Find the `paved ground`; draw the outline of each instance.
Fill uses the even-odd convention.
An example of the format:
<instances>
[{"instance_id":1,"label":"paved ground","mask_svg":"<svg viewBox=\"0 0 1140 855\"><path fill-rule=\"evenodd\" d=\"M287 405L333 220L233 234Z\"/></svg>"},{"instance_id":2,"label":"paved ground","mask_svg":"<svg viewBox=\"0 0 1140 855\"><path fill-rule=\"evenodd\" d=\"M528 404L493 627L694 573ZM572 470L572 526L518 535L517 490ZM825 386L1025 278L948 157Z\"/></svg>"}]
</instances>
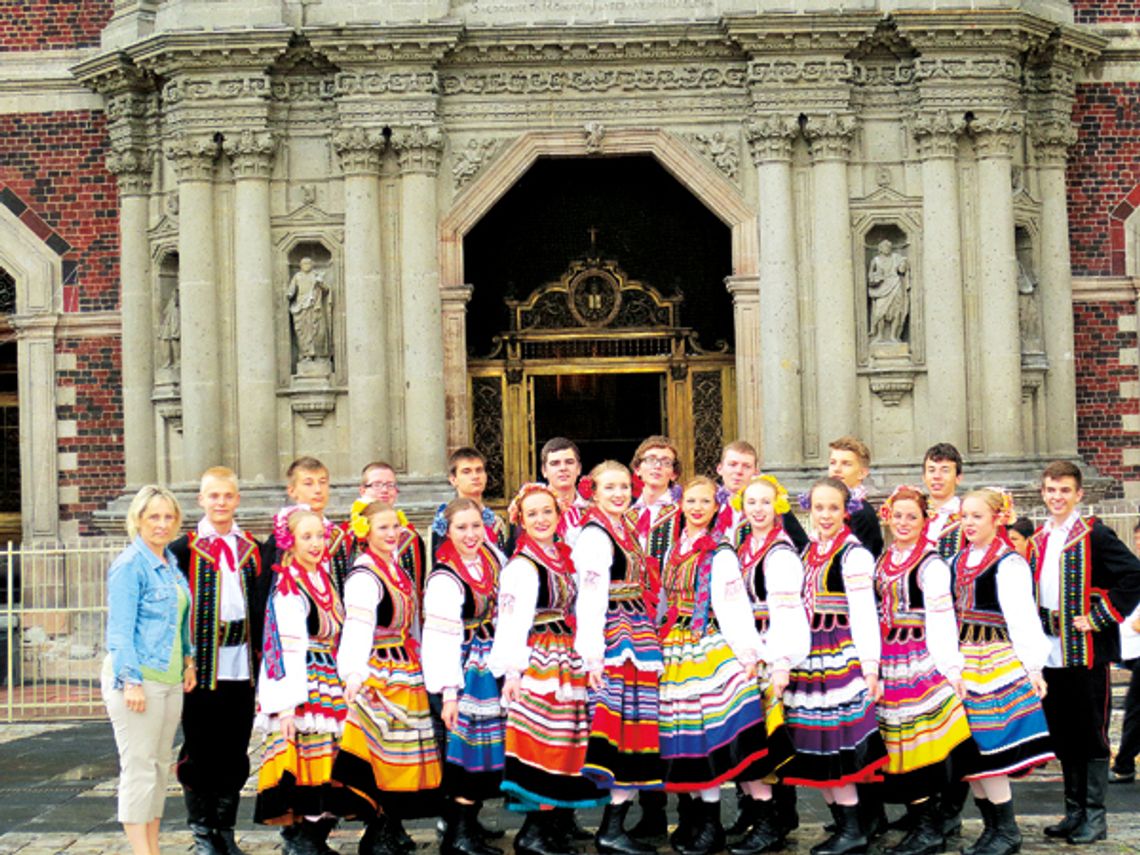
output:
<instances>
[{"instance_id":1,"label":"paved ground","mask_svg":"<svg viewBox=\"0 0 1140 855\"><path fill-rule=\"evenodd\" d=\"M17 852L21 855L95 855L128 852L114 815L117 759L109 722L0 725L0 855ZM1059 769L1055 764L1014 787L1025 840L1023 851L1035 855L1063 852L1087 855L1140 855L1140 784L1110 786L1110 841L1083 849L1046 842L1040 829L1053 820L1062 803ZM247 785L248 800L244 802L237 838L249 855L267 855L280 851L276 832L252 825L252 786ZM824 836L820 828L826 815L821 799L808 791L800 799L803 824L793 837L790 853L804 853ZM180 790L170 789L162 836L163 852L184 853L190 848ZM348 823L329 838L333 848L344 854L355 853L360 824ZM435 851L435 833L429 821L408 825L423 852ZM519 824L518 817L488 805L483 818L510 830ZM971 841L981 829L972 804L967 810L966 839ZM593 811L581 816L582 825L595 828L601 812ZM730 821L733 811L731 794L726 793L725 818ZM894 844L900 835L896 831L883 840L886 847ZM1114 742L1118 737L1119 715L1114 716ZM1122 687L1118 687L1116 702L1120 704Z\"/></svg>"}]
</instances>

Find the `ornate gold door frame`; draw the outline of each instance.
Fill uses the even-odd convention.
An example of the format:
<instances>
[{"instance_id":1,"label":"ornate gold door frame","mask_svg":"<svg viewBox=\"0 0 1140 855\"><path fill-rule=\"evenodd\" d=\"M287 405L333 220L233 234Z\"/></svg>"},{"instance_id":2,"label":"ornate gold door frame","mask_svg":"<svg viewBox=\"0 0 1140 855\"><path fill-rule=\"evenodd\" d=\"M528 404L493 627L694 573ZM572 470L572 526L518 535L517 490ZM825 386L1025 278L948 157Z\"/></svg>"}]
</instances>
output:
<instances>
[{"instance_id":1,"label":"ornate gold door frame","mask_svg":"<svg viewBox=\"0 0 1140 855\"><path fill-rule=\"evenodd\" d=\"M521 483L541 476L534 470L535 436L534 377L550 375L655 373L665 378L663 429L678 446L684 474L713 473L723 444L734 437L736 421L735 358L724 343L714 350L702 349L693 331L677 323L682 297L664 297L650 285L629 280L614 261L576 260L558 281L544 284L523 301L506 300L510 313L510 329L495 338L495 349L485 358L468 360L471 443L487 457L489 481L486 494L489 499L507 499Z\"/></svg>"}]
</instances>

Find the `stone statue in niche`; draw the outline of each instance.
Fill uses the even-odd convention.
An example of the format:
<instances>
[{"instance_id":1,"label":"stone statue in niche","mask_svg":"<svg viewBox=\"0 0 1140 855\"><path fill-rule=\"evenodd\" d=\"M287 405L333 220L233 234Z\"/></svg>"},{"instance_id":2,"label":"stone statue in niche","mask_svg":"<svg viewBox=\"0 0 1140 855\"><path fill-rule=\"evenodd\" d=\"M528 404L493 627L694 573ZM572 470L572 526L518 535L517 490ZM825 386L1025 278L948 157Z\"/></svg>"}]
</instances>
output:
<instances>
[{"instance_id":1,"label":"stone statue in niche","mask_svg":"<svg viewBox=\"0 0 1140 855\"><path fill-rule=\"evenodd\" d=\"M895 250L892 241L884 239L878 243L878 254L872 258L868 271L868 293L871 299L870 333L872 342L895 343L903 341L903 334L910 311L910 291L909 270L907 258Z\"/></svg>"},{"instance_id":2,"label":"stone statue in niche","mask_svg":"<svg viewBox=\"0 0 1140 855\"><path fill-rule=\"evenodd\" d=\"M180 365L181 349L181 328L179 294L179 290L176 286L171 292L164 308L157 333L159 368L174 370L178 369Z\"/></svg>"},{"instance_id":3,"label":"stone statue in niche","mask_svg":"<svg viewBox=\"0 0 1140 855\"><path fill-rule=\"evenodd\" d=\"M1018 300L1021 353L1044 353L1043 331L1037 281L1032 270L1024 260L1018 258Z\"/></svg>"},{"instance_id":4,"label":"stone statue in niche","mask_svg":"<svg viewBox=\"0 0 1140 855\"><path fill-rule=\"evenodd\" d=\"M304 256L300 262L300 268L289 281L286 293L297 349L299 370L305 368L307 363L325 363L332 357L332 293L325 280L323 271L315 270L312 259Z\"/></svg>"}]
</instances>

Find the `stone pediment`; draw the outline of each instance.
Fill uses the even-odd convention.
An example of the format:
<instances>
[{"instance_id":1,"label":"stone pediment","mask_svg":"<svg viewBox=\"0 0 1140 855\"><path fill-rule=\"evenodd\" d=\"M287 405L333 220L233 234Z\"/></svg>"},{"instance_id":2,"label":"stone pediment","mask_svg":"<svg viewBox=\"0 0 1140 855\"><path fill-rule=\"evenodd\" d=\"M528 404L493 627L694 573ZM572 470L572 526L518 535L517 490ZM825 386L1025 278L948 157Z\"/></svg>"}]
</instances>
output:
<instances>
[{"instance_id":1,"label":"stone pediment","mask_svg":"<svg viewBox=\"0 0 1140 855\"><path fill-rule=\"evenodd\" d=\"M877 207L888 206L894 208L900 207L921 206L921 199L907 196L889 186L880 186L860 200L852 200L852 208L865 207Z\"/></svg>"},{"instance_id":2,"label":"stone pediment","mask_svg":"<svg viewBox=\"0 0 1140 855\"><path fill-rule=\"evenodd\" d=\"M273 225L278 226L291 226L317 224L326 224L332 222L338 222L343 219L341 216L328 213L315 204L306 202L293 210L283 215L273 218Z\"/></svg>"},{"instance_id":3,"label":"stone pediment","mask_svg":"<svg viewBox=\"0 0 1140 855\"><path fill-rule=\"evenodd\" d=\"M167 237L172 237L177 238L178 230L178 223L177 219L168 214L163 214L158 221L149 231L150 237L154 239L161 239Z\"/></svg>"}]
</instances>

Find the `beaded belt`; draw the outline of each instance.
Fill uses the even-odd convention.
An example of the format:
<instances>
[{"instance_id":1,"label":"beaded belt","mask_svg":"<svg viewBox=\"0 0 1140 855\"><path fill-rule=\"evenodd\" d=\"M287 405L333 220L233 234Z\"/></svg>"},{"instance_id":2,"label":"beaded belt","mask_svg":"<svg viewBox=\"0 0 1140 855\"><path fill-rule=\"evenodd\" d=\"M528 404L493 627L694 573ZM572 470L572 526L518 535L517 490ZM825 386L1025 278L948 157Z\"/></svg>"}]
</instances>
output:
<instances>
[{"instance_id":1,"label":"beaded belt","mask_svg":"<svg viewBox=\"0 0 1140 855\"><path fill-rule=\"evenodd\" d=\"M960 628L959 637L960 642L969 643L985 643L997 641L1009 641L1008 629L1003 626L963 622Z\"/></svg>"}]
</instances>

